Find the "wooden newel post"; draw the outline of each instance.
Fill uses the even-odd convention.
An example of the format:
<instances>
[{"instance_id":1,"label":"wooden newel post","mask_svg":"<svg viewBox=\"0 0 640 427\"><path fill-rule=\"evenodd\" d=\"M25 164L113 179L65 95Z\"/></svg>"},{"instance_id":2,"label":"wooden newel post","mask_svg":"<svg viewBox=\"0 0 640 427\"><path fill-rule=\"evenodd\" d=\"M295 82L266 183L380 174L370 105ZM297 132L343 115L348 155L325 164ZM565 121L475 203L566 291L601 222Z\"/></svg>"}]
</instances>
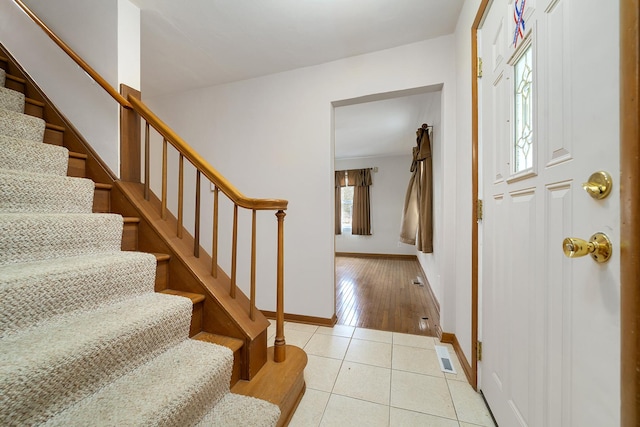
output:
<instances>
[{"instance_id":1,"label":"wooden newel post","mask_svg":"<svg viewBox=\"0 0 640 427\"><path fill-rule=\"evenodd\" d=\"M286 358L286 351L284 333L284 285L283 281L284 273L284 218L286 214L283 210L279 210L276 214L278 222L278 234L277 257L277 295L276 318L276 336L274 346L274 358L275 362L284 362Z\"/></svg>"}]
</instances>

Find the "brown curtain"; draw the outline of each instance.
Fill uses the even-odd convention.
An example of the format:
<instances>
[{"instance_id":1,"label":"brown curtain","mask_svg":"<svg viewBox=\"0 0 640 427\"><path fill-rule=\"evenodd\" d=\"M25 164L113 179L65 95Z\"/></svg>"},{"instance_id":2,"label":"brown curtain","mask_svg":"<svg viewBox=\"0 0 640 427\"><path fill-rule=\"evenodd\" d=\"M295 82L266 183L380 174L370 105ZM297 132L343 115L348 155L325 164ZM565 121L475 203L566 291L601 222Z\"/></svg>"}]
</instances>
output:
<instances>
[{"instance_id":1,"label":"brown curtain","mask_svg":"<svg viewBox=\"0 0 640 427\"><path fill-rule=\"evenodd\" d=\"M354 186L353 208L352 225L352 235L371 235L370 204L370 186L372 182L370 169L361 169L357 170L349 171L349 184ZM351 181L352 175L354 179Z\"/></svg>"},{"instance_id":2,"label":"brown curtain","mask_svg":"<svg viewBox=\"0 0 640 427\"><path fill-rule=\"evenodd\" d=\"M342 209L341 204L341 187L347 186L346 185L345 171L335 171L335 209L335 220L334 218L335 226L335 234L340 236L341 232L341 213Z\"/></svg>"},{"instance_id":3,"label":"brown curtain","mask_svg":"<svg viewBox=\"0 0 640 427\"><path fill-rule=\"evenodd\" d=\"M433 253L433 228L432 205L433 197L431 144L428 129L424 126L417 130L417 145L413 150L413 159L411 167L412 173L406 195L400 237L400 241L410 244L415 244L419 251L427 253Z\"/></svg>"}]
</instances>

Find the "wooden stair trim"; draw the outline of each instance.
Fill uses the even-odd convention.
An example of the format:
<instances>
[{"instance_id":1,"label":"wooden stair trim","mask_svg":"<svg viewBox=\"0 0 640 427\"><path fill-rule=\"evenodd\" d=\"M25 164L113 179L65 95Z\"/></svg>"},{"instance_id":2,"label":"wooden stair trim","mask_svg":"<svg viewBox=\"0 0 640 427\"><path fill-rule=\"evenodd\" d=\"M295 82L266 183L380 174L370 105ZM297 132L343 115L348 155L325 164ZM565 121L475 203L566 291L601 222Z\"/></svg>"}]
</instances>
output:
<instances>
[{"instance_id":1,"label":"wooden stair trim","mask_svg":"<svg viewBox=\"0 0 640 427\"><path fill-rule=\"evenodd\" d=\"M27 84L27 80L23 78L10 74L7 72L5 76L6 80L10 80L14 82L22 85L26 85Z\"/></svg>"},{"instance_id":2,"label":"wooden stair trim","mask_svg":"<svg viewBox=\"0 0 640 427\"><path fill-rule=\"evenodd\" d=\"M157 262L161 262L170 260L171 256L171 255L163 253L153 253L153 254L156 258Z\"/></svg>"},{"instance_id":3,"label":"wooden stair trim","mask_svg":"<svg viewBox=\"0 0 640 427\"><path fill-rule=\"evenodd\" d=\"M113 187L113 185L111 184L98 183L94 183L95 187L95 189L106 190L111 190Z\"/></svg>"},{"instance_id":4,"label":"wooden stair trim","mask_svg":"<svg viewBox=\"0 0 640 427\"><path fill-rule=\"evenodd\" d=\"M200 333L191 338L197 340L216 344L224 346L232 350L234 353L242 348L244 344L243 340L231 337L216 334L205 332L200 332Z\"/></svg>"},{"instance_id":5,"label":"wooden stair trim","mask_svg":"<svg viewBox=\"0 0 640 427\"><path fill-rule=\"evenodd\" d=\"M52 123L47 122L45 128L46 129L54 131L63 132L67 131L65 130L67 129L63 126L56 125Z\"/></svg>"},{"instance_id":6,"label":"wooden stair trim","mask_svg":"<svg viewBox=\"0 0 640 427\"><path fill-rule=\"evenodd\" d=\"M201 302L205 301L205 295L183 291L172 289L166 289L158 292L165 294L185 297L190 299L194 305Z\"/></svg>"},{"instance_id":7,"label":"wooden stair trim","mask_svg":"<svg viewBox=\"0 0 640 427\"><path fill-rule=\"evenodd\" d=\"M306 353L296 346L286 345L286 351L287 357L285 361L278 363L274 361L274 347L269 347L267 361L260 371L250 381L240 380L230 389L234 393L254 397L268 401L279 406L281 411L281 415L277 425L284 426L288 424L305 392L304 370L308 360Z\"/></svg>"},{"instance_id":8,"label":"wooden stair trim","mask_svg":"<svg viewBox=\"0 0 640 427\"><path fill-rule=\"evenodd\" d=\"M209 270L210 258L202 248L200 259L193 257L193 239L186 232L182 239L175 237L175 218L168 212L166 220L161 220L159 212L159 203L156 199L158 207L152 206L153 202L144 200L143 193L143 185L129 182L117 181L115 184L132 205L136 208L167 246L175 250L175 259L180 261L185 267L200 283L204 291L210 292L212 297L218 301L237 328L245 333L247 338L253 340L263 333L269 325L268 320L258 311L258 316L254 322L248 321L248 314L249 300L240 289L237 290L236 299L230 298L228 290L222 282L229 279L225 272L219 268L217 280L212 277ZM239 316L245 316L246 322L240 323Z\"/></svg>"},{"instance_id":9,"label":"wooden stair trim","mask_svg":"<svg viewBox=\"0 0 640 427\"><path fill-rule=\"evenodd\" d=\"M69 157L71 158L85 160L88 158L88 155L86 154L70 151L69 152Z\"/></svg>"},{"instance_id":10,"label":"wooden stair trim","mask_svg":"<svg viewBox=\"0 0 640 427\"><path fill-rule=\"evenodd\" d=\"M46 104L44 102L36 100L31 98L25 97L25 103L31 104L36 106L44 108Z\"/></svg>"}]
</instances>

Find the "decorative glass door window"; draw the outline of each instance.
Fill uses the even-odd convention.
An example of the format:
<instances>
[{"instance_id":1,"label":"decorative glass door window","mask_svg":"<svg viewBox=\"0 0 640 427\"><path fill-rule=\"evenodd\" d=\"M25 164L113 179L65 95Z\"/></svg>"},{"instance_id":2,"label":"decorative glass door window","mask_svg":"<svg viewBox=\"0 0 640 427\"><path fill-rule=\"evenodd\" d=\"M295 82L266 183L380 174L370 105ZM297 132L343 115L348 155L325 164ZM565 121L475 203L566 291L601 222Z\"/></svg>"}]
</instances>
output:
<instances>
[{"instance_id":1,"label":"decorative glass door window","mask_svg":"<svg viewBox=\"0 0 640 427\"><path fill-rule=\"evenodd\" d=\"M514 95L515 101L514 122L513 173L518 173L533 168L533 78L532 55L532 47L530 44L514 65Z\"/></svg>"}]
</instances>

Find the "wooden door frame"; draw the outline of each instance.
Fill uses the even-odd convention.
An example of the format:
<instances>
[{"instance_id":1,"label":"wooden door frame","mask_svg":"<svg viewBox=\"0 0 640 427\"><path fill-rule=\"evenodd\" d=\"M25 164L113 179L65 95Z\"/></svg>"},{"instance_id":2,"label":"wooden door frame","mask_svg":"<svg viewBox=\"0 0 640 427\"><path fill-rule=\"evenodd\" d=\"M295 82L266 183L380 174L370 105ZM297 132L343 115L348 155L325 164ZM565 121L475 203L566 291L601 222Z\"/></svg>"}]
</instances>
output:
<instances>
[{"instance_id":1,"label":"wooden door frame","mask_svg":"<svg viewBox=\"0 0 640 427\"><path fill-rule=\"evenodd\" d=\"M479 241L478 240L478 222L477 218L478 206L478 188L479 184L478 173L478 134L479 130L478 115L478 61L477 32L489 4L490 0L482 0L472 25L471 34L471 62L472 114L471 133L472 131L472 211L471 215L472 227L471 245L472 249L471 266L472 272L471 295L472 299L471 312L471 320L472 324L471 337L471 384L477 391L478 387L477 381L478 375L478 309L478 284L479 280L478 273L479 269L478 262Z\"/></svg>"},{"instance_id":2,"label":"wooden door frame","mask_svg":"<svg viewBox=\"0 0 640 427\"><path fill-rule=\"evenodd\" d=\"M640 252L636 245L640 240L640 224L638 220L640 210L640 127L638 122L640 118L640 35L639 28L640 0L620 0L620 71L621 75L620 92L620 195L621 217L620 228L621 325L621 426L628 427L640 425L640 291L637 280L640 276Z\"/></svg>"},{"instance_id":3,"label":"wooden door frame","mask_svg":"<svg viewBox=\"0 0 640 427\"><path fill-rule=\"evenodd\" d=\"M640 425L640 288L637 283L640 276L640 252L636 246L640 241L640 222L636 220L640 215L640 105L640 34L639 30L640 0L620 0L620 182L620 221L621 333L621 390L621 426L630 427ZM477 32L490 0L482 0L472 26L471 36L472 90L472 284L472 329L471 333L472 345L472 384L477 390L478 292L478 225L476 217L478 200L478 103L477 60Z\"/></svg>"}]
</instances>

